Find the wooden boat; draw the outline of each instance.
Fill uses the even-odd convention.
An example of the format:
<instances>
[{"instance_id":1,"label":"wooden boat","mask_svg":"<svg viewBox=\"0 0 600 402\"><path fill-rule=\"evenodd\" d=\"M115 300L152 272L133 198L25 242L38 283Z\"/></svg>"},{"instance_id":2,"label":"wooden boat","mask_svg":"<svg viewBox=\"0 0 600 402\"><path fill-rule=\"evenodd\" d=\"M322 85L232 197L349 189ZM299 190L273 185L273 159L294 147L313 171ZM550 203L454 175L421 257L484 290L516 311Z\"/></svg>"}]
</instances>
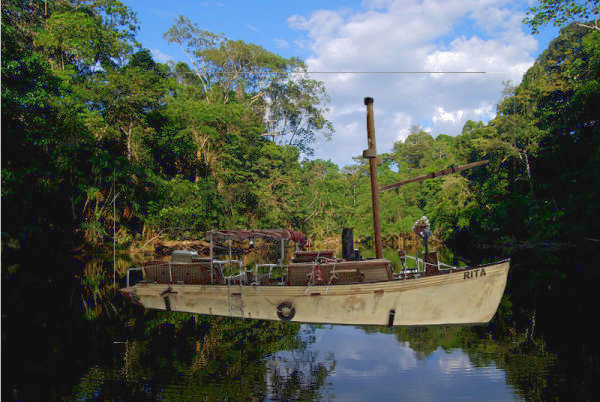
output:
<instances>
[{"instance_id":1,"label":"wooden boat","mask_svg":"<svg viewBox=\"0 0 600 402\"><path fill-rule=\"evenodd\" d=\"M435 253L425 252L421 258L410 257L399 251L404 269L394 274L391 262L383 257L379 221L378 192L387 188L378 188L376 177L377 162L373 124L372 99L367 98L367 125L369 137L369 148L362 154L370 159L376 258L363 260L353 249L352 240L345 239L343 257L337 259L331 250L313 251L301 251L304 237L300 232L284 230L216 230L205 233L210 245L210 256L202 258L194 252L175 251L170 261L154 261L142 267L127 270L127 287L120 291L144 308L256 319L338 324L406 326L453 324L479 324L489 322L495 313L505 289L509 267L509 259L479 266L459 268L440 263ZM272 263L244 267L242 261L233 259L231 252L223 258L214 255L215 242L227 242L231 251L231 241L252 243L257 239L268 239L281 242L281 257ZM296 252L289 263L285 263L286 242L295 242ZM482 162L431 174L421 180L469 168ZM142 271L143 279L130 287L130 272ZM407 257L416 260L416 269L407 269L404 262Z\"/></svg>"}]
</instances>

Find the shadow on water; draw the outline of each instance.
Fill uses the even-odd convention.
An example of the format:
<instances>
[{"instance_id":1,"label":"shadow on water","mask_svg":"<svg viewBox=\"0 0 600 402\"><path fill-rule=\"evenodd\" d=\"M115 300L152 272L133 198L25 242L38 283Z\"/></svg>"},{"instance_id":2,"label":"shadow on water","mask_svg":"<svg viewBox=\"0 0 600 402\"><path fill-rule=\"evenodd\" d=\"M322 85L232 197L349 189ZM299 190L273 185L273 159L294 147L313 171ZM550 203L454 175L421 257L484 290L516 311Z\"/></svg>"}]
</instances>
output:
<instances>
[{"instance_id":1,"label":"shadow on water","mask_svg":"<svg viewBox=\"0 0 600 402\"><path fill-rule=\"evenodd\" d=\"M114 265L111 257L50 257L3 265L3 309L2 313L3 371L3 395L7 400L112 399L126 400L139 399L329 399L352 387L354 377L345 377L346 367L355 364L365 368L375 363L375 355L365 345L375 346L384 338L400 354L408 352L426 368L429 362L445 353L455 357L466 356L469 370L484 372L492 367L506 373L502 380L520 398L528 400L564 399L589 400L596 390L593 379L599 377L598 346L589 324L596 315L594 297L598 274L592 266L598 255L591 253L521 250L484 250L484 255L512 256L512 266L506 292L497 314L488 326L401 328L363 327L315 326L143 310L124 301L112 286L114 267L118 286L124 286L126 269L140 262L126 255L119 255ZM441 261L453 263L457 257L451 250L441 248ZM484 261L482 254L463 252L463 256L475 263ZM349 359L340 344L363 351ZM372 379L374 387L386 385L384 373ZM385 255L400 269L394 250L386 250ZM382 353L382 367L398 356ZM459 371L451 372L455 381L468 373ZM360 399L369 399L367 394L357 394Z\"/></svg>"}]
</instances>

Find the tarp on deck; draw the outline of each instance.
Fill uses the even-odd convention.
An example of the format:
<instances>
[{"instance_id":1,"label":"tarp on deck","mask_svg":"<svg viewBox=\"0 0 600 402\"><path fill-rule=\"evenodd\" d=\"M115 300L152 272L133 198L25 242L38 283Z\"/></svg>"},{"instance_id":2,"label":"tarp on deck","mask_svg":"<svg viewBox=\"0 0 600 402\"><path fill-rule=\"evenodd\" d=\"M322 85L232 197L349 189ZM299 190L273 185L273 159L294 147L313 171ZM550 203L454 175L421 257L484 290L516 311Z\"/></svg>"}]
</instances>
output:
<instances>
[{"instance_id":1,"label":"tarp on deck","mask_svg":"<svg viewBox=\"0 0 600 402\"><path fill-rule=\"evenodd\" d=\"M229 239L244 240L254 238L262 238L278 240L291 240L301 245L304 244L306 239L303 233L296 231L280 229L255 230L247 229L239 229L237 230L214 230L206 232L205 238L209 239L211 235L215 239Z\"/></svg>"}]
</instances>

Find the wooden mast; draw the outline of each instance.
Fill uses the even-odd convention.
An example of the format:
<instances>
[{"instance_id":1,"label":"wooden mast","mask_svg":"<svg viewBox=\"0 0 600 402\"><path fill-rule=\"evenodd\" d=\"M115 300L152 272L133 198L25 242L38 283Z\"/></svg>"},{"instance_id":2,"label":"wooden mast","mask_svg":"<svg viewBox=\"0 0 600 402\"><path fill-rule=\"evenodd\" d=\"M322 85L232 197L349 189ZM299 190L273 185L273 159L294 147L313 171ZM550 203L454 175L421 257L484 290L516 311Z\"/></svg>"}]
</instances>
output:
<instances>
[{"instance_id":1,"label":"wooden mast","mask_svg":"<svg viewBox=\"0 0 600 402\"><path fill-rule=\"evenodd\" d=\"M364 102L367 107L367 123L368 145L368 149L363 151L363 157L369 159L371 184L372 203L374 232L375 244L376 258L381 259L383 258L383 253L379 204L379 189L377 175L377 167L382 161L377 157L374 122L373 104L374 100L370 97L365 97Z\"/></svg>"}]
</instances>

